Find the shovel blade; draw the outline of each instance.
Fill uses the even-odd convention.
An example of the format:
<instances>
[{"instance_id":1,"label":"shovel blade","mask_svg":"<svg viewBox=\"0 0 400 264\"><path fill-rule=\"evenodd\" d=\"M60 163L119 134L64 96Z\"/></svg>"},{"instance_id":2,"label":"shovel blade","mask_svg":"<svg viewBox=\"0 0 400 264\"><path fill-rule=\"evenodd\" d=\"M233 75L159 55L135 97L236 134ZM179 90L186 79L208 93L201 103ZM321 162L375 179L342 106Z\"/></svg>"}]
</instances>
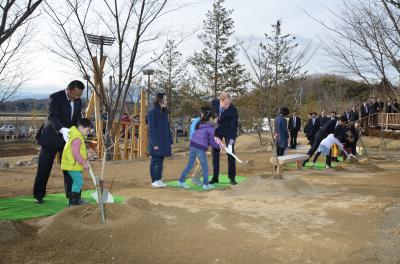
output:
<instances>
[{"instance_id":1,"label":"shovel blade","mask_svg":"<svg viewBox=\"0 0 400 264\"><path fill-rule=\"evenodd\" d=\"M102 197L103 203L114 203L114 199L111 193L110 194L107 190L103 190L103 194ZM98 198L97 190L90 195L94 198L92 199L95 199L97 203L99 203Z\"/></svg>"}]
</instances>

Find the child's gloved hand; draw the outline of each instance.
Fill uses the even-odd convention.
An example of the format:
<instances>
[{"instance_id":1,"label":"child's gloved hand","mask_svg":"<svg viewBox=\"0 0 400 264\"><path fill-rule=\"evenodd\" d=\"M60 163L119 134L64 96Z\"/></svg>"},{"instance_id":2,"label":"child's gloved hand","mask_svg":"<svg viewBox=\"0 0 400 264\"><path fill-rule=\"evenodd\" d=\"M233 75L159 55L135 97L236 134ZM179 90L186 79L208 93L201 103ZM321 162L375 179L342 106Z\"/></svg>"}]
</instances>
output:
<instances>
[{"instance_id":1,"label":"child's gloved hand","mask_svg":"<svg viewBox=\"0 0 400 264\"><path fill-rule=\"evenodd\" d=\"M83 166L85 170L88 170L89 168L89 166L87 162L85 162L85 164Z\"/></svg>"}]
</instances>

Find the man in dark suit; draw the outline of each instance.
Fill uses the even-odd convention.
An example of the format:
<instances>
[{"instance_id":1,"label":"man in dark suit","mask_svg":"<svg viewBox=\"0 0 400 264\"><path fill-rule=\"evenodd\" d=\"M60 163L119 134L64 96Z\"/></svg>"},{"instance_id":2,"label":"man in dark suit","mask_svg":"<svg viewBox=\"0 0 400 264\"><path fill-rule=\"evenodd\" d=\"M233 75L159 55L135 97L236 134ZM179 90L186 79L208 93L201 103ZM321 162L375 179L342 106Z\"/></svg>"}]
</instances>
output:
<instances>
[{"instance_id":1,"label":"man in dark suit","mask_svg":"<svg viewBox=\"0 0 400 264\"><path fill-rule=\"evenodd\" d=\"M292 114L292 116L289 120L288 127L290 135L290 148L292 149L296 149L297 143L297 135L301 128L301 119L297 116L297 112L295 110Z\"/></svg>"},{"instance_id":2,"label":"man in dark suit","mask_svg":"<svg viewBox=\"0 0 400 264\"><path fill-rule=\"evenodd\" d=\"M344 116L348 122L349 120L350 122L351 114L351 113L349 109L346 109L342 116Z\"/></svg>"},{"instance_id":3,"label":"man in dark suit","mask_svg":"<svg viewBox=\"0 0 400 264\"><path fill-rule=\"evenodd\" d=\"M320 126L321 127L322 127L329 121L329 117L327 115L326 117L326 112L323 110L321 113L321 114L318 118Z\"/></svg>"},{"instance_id":4,"label":"man in dark suit","mask_svg":"<svg viewBox=\"0 0 400 264\"><path fill-rule=\"evenodd\" d=\"M359 120L359 115L358 111L357 111L355 106L353 106L351 111L350 112L350 120L348 121L353 122L354 122L358 120Z\"/></svg>"},{"instance_id":5,"label":"man in dark suit","mask_svg":"<svg viewBox=\"0 0 400 264\"><path fill-rule=\"evenodd\" d=\"M48 103L48 113L46 122L40 129L36 137L38 143L41 147L37 172L34 184L33 195L36 203L42 203L46 193L46 188L48 180L52 167L56 153L62 154L65 143L69 137L68 133L71 126L76 125L78 121L82 116L82 104L81 97L85 86L81 81L75 80L70 83L66 89L55 93L51 94ZM68 174L69 173L64 173L64 185L67 197L70 195L72 180Z\"/></svg>"},{"instance_id":6,"label":"man in dark suit","mask_svg":"<svg viewBox=\"0 0 400 264\"><path fill-rule=\"evenodd\" d=\"M216 129L215 136L219 137L220 139L224 138L229 152L234 153L234 145L236 138L238 130L238 113L236 108L231 102L231 98L230 94L226 92L222 92L218 99L213 100L211 104L212 110L218 113L219 118L218 121L218 128ZM209 184L219 183L220 156L220 149L213 149L213 177ZM235 160L232 156L228 154L228 174L230 181L231 185L236 185L237 183L235 179L236 175L236 167Z\"/></svg>"},{"instance_id":7,"label":"man in dark suit","mask_svg":"<svg viewBox=\"0 0 400 264\"><path fill-rule=\"evenodd\" d=\"M319 131L320 127L320 123L318 118L317 117L317 113L313 112L311 117L309 121L308 128L308 132L307 137L309 140L310 145L313 145L316 133Z\"/></svg>"}]
</instances>

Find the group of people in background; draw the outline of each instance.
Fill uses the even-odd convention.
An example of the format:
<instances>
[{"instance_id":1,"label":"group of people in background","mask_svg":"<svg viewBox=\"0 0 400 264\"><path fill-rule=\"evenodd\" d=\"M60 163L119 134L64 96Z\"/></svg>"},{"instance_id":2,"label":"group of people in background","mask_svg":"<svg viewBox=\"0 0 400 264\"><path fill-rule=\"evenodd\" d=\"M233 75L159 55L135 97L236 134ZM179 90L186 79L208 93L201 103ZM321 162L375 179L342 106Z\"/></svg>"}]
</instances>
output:
<instances>
[{"instance_id":1,"label":"group of people in background","mask_svg":"<svg viewBox=\"0 0 400 264\"><path fill-rule=\"evenodd\" d=\"M321 154L326 155L326 167L330 169L332 161L337 161L341 151L346 154L357 154L356 147L359 136L359 126L358 122L359 118L357 110L354 106L351 111L346 110L339 118L334 110L327 116L324 110L319 117L315 111L308 114L308 120L306 120L304 127L304 132L308 141L311 146L307 153L310 158L315 154L311 168ZM288 122L286 119L290 113L288 107L281 107L279 114L275 119L275 130L276 150L277 156L284 156L286 148L296 149L298 132L301 130L301 120L296 111L293 111ZM303 164L304 167L309 160L305 160Z\"/></svg>"}]
</instances>

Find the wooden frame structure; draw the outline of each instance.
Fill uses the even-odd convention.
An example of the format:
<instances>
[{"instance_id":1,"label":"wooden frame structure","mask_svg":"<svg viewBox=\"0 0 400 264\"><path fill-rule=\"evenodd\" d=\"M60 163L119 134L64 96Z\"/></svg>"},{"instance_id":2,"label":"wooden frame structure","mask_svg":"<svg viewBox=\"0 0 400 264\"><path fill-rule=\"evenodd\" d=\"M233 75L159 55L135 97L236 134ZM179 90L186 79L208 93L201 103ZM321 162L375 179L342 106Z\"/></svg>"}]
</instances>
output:
<instances>
[{"instance_id":1,"label":"wooden frame structure","mask_svg":"<svg viewBox=\"0 0 400 264\"><path fill-rule=\"evenodd\" d=\"M146 120L147 108L146 95L146 91L142 89L140 99L140 112L139 114L137 104L134 104L134 116L139 116L139 122L135 122L131 124L125 124L125 129L123 132L123 158L125 159L148 158L148 153L147 146L148 142L148 138ZM97 91L101 91L103 96L105 93L103 89L103 78L105 62L107 57L103 55L102 48L104 43L101 41L100 64L98 61L97 57L92 57L92 60L94 72L94 87L92 90L90 99L86 111L85 117L90 119L90 118L94 110L95 120L96 140L91 143L96 146L96 147L98 157L100 160L104 152L103 145L104 147L103 130L103 119L101 105L101 98ZM114 160L121 160L121 146L120 148L121 130L122 126L121 122L113 122L113 126L111 130L112 137L115 139L113 157ZM138 128L138 139L136 139L136 131ZM131 135L131 140L129 140L129 135Z\"/></svg>"}]
</instances>

